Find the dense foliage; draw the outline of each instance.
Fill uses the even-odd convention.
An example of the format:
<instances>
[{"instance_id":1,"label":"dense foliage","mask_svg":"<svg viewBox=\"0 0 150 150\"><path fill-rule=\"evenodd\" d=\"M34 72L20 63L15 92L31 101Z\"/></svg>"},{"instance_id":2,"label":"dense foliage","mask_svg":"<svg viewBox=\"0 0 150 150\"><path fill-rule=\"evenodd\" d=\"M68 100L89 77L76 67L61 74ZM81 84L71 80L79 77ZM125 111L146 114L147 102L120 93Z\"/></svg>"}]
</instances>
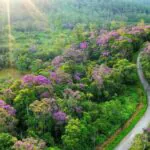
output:
<instances>
[{"instance_id":1,"label":"dense foliage","mask_svg":"<svg viewBox=\"0 0 150 150\"><path fill-rule=\"evenodd\" d=\"M107 3L103 0L65 0L27 0L14 0L10 1L11 9L11 13L12 15L11 20L14 28L18 31L34 31L38 30L40 31L50 27L51 30L58 30L58 28L71 29L75 27L79 23L83 23L87 25L90 23L94 23L101 27L107 26L111 28L115 26L115 25L119 26L125 24L122 22L126 22L128 24L139 22L142 18L146 23L150 23L150 5L149 7L150 2L147 0L108 0ZM2 0L0 8L0 15L2 19L0 25L1 29L7 21L5 17L6 17L6 13L7 9L5 9L6 5L5 6L5 1ZM114 21L111 23L109 22Z\"/></svg>"},{"instance_id":2,"label":"dense foliage","mask_svg":"<svg viewBox=\"0 0 150 150\"><path fill-rule=\"evenodd\" d=\"M142 59L141 60L144 73L145 76L149 83L150 83L150 43L146 43L144 47L143 54L142 55Z\"/></svg>"},{"instance_id":3,"label":"dense foliage","mask_svg":"<svg viewBox=\"0 0 150 150\"><path fill-rule=\"evenodd\" d=\"M45 59L46 66L42 67L37 64L39 68L35 69L34 74L27 74L17 81L13 81L1 90L2 94L2 98L6 101L1 100L0 107L0 113L1 117L0 122L1 126L0 131L4 137L9 139L8 149L24 150L31 149L49 149L84 150L93 149L97 144L101 144L128 120L135 111L137 106L140 102L138 98L142 92L136 89L138 79L135 62L134 61L134 56L144 42L150 40L150 26L139 25L134 27L115 30L109 32L105 30L98 31L90 32L83 36L85 38L77 45L73 45L68 49L64 51L62 55L57 56L50 61ZM29 50L30 56L33 56L35 52L33 49ZM3 135L4 131L8 134ZM3 143L0 149L4 147Z\"/></svg>"}]
</instances>

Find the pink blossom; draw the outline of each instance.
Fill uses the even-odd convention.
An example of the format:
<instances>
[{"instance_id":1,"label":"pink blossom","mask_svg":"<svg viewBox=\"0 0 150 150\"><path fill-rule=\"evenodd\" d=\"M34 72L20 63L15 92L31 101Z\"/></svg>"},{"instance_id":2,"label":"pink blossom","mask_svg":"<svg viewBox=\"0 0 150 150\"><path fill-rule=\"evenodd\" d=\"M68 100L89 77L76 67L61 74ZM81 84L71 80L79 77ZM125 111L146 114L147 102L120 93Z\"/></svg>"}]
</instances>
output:
<instances>
[{"instance_id":1,"label":"pink blossom","mask_svg":"<svg viewBox=\"0 0 150 150\"><path fill-rule=\"evenodd\" d=\"M58 67L64 62L64 60L63 56L58 56L54 58L51 63L53 66Z\"/></svg>"},{"instance_id":2,"label":"pink blossom","mask_svg":"<svg viewBox=\"0 0 150 150\"><path fill-rule=\"evenodd\" d=\"M130 29L128 33L134 35L140 34L144 32L144 27L142 26L134 26L136 27L132 27L131 30Z\"/></svg>"},{"instance_id":3,"label":"pink blossom","mask_svg":"<svg viewBox=\"0 0 150 150\"><path fill-rule=\"evenodd\" d=\"M110 32L106 32L98 37L97 42L98 45L103 46L107 44L111 38L118 38L120 36L118 32L116 31L112 31Z\"/></svg>"},{"instance_id":4,"label":"pink blossom","mask_svg":"<svg viewBox=\"0 0 150 150\"><path fill-rule=\"evenodd\" d=\"M111 37L117 38L121 35L116 31L112 31L107 34Z\"/></svg>"},{"instance_id":5,"label":"pink blossom","mask_svg":"<svg viewBox=\"0 0 150 150\"><path fill-rule=\"evenodd\" d=\"M101 46L103 46L108 43L109 39L109 36L104 35L104 36L98 38L97 40L97 44Z\"/></svg>"},{"instance_id":6,"label":"pink blossom","mask_svg":"<svg viewBox=\"0 0 150 150\"><path fill-rule=\"evenodd\" d=\"M29 74L27 75L26 75L22 78L23 82L23 83L28 84L33 84L34 83L35 75Z\"/></svg>"},{"instance_id":7,"label":"pink blossom","mask_svg":"<svg viewBox=\"0 0 150 150\"><path fill-rule=\"evenodd\" d=\"M83 51L80 49L70 49L66 51L64 55L64 58L67 60L71 60L77 62L75 63L80 63L84 61L86 59L86 55L85 55L84 51Z\"/></svg>"},{"instance_id":8,"label":"pink blossom","mask_svg":"<svg viewBox=\"0 0 150 150\"><path fill-rule=\"evenodd\" d=\"M86 49L88 47L88 43L86 42L81 42L80 45L80 49Z\"/></svg>"}]
</instances>

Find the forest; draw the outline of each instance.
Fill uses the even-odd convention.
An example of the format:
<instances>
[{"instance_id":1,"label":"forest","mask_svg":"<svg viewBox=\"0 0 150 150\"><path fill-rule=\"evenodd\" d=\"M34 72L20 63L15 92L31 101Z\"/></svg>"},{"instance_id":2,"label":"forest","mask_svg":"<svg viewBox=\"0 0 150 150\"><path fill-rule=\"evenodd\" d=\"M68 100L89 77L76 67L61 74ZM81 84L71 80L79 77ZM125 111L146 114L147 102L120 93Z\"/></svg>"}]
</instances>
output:
<instances>
[{"instance_id":1,"label":"forest","mask_svg":"<svg viewBox=\"0 0 150 150\"><path fill-rule=\"evenodd\" d=\"M149 89L150 79L150 0L83 0L0 0L0 150L115 150L127 150L126 148L120 149L116 148L119 144L132 130L148 109L150 88ZM130 150L150 150L150 125L143 129L142 133L137 133L130 146ZM142 69L143 77L148 83L147 89L143 88L138 72L137 60L139 56Z\"/></svg>"}]
</instances>

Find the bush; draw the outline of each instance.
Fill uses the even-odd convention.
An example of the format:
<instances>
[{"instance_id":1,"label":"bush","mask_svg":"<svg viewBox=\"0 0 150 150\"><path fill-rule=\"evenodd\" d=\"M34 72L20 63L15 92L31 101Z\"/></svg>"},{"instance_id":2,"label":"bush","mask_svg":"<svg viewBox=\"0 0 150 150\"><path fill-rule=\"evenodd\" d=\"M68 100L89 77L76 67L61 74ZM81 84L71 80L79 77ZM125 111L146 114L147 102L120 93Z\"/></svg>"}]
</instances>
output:
<instances>
[{"instance_id":1,"label":"bush","mask_svg":"<svg viewBox=\"0 0 150 150\"><path fill-rule=\"evenodd\" d=\"M7 133L0 133L0 149L3 150L12 150L12 147L17 140L16 138L11 135Z\"/></svg>"}]
</instances>

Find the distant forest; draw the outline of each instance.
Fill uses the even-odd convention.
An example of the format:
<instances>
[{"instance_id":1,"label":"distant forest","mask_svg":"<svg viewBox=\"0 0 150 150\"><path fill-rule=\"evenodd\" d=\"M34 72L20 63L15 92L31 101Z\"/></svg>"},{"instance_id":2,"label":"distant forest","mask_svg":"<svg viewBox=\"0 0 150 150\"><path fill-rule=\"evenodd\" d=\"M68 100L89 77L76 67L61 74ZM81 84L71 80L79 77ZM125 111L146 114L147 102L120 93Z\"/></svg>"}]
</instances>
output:
<instances>
[{"instance_id":1,"label":"distant forest","mask_svg":"<svg viewBox=\"0 0 150 150\"><path fill-rule=\"evenodd\" d=\"M10 6L11 22L16 30L26 31L41 30L51 27L52 30L56 30L59 28L67 28L72 29L77 23L87 24L91 23L95 24L99 27L109 27L112 21L116 21L119 27L122 23L130 24L134 24L142 20L146 23L150 23L150 0L106 0L92 0L41 0L14 0L10 2ZM0 29L2 30L7 22L7 11L6 7L7 7L4 0L2 0L3 2L0 7Z\"/></svg>"}]
</instances>

